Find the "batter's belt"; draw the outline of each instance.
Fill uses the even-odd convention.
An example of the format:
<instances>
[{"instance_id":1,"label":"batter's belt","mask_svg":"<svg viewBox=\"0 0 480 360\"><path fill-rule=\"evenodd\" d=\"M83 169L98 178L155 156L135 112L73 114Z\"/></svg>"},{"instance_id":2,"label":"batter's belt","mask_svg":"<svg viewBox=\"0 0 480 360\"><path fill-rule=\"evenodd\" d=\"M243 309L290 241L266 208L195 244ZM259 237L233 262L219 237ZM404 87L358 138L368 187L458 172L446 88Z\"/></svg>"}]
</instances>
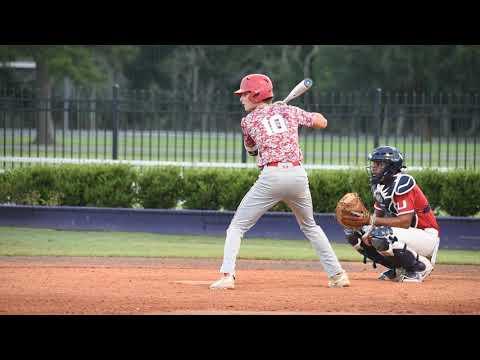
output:
<instances>
[{"instance_id":1,"label":"batter's belt","mask_svg":"<svg viewBox=\"0 0 480 360\"><path fill-rule=\"evenodd\" d=\"M292 166L299 166L301 165L300 161L294 161L292 162L272 162L268 163L264 166L259 167L262 171L264 167L276 167L286 165L289 167Z\"/></svg>"}]
</instances>

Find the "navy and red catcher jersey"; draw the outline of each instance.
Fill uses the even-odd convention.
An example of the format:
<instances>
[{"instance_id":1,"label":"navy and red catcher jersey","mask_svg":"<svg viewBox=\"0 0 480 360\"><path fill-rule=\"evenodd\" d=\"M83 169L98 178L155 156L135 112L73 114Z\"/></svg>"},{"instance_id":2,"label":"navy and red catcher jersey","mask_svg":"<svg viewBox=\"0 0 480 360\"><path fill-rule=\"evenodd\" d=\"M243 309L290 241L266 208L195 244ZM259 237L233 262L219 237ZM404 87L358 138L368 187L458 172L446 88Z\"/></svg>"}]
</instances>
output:
<instances>
[{"instance_id":1,"label":"navy and red catcher jersey","mask_svg":"<svg viewBox=\"0 0 480 360\"><path fill-rule=\"evenodd\" d=\"M409 175L400 173L394 176L394 181L388 186L378 184L373 189L373 193L375 201L374 208L380 212L384 212L386 216L397 216L409 213L414 213L411 226L419 229L434 228L439 232L439 227L433 212L424 193L416 183L413 177Z\"/></svg>"}]
</instances>

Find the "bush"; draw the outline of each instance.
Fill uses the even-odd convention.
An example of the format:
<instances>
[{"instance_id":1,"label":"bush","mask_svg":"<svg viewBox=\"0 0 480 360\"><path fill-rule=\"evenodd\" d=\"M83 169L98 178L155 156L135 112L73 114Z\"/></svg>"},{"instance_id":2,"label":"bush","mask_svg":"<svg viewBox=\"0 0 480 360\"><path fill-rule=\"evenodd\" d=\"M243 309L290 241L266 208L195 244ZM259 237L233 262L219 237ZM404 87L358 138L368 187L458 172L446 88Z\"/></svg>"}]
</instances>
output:
<instances>
[{"instance_id":1,"label":"bush","mask_svg":"<svg viewBox=\"0 0 480 360\"><path fill-rule=\"evenodd\" d=\"M139 203L146 208L174 208L180 200L184 201L183 208L189 209L228 210L236 210L242 199L259 176L258 169L186 169L182 178L178 167L164 167L139 171L127 165L39 165L10 169L0 174L0 203L9 203L29 205L57 205L130 208ZM429 200L431 206L438 215L440 210L452 216L472 216L480 213L480 172L471 170L458 170L444 173L433 170L411 172ZM373 199L370 189L367 173L363 170L308 170L309 184L315 213L333 213L338 200L347 192L358 192L368 209L373 212ZM279 203L270 211L291 211L284 203Z\"/></svg>"},{"instance_id":2,"label":"bush","mask_svg":"<svg viewBox=\"0 0 480 360\"><path fill-rule=\"evenodd\" d=\"M441 208L451 215L456 216L472 216L476 214L480 211L480 175L478 172L463 170L459 170L452 172L444 173L441 194Z\"/></svg>"},{"instance_id":3,"label":"bush","mask_svg":"<svg viewBox=\"0 0 480 360\"><path fill-rule=\"evenodd\" d=\"M141 172L139 176L137 185L138 191L138 198L141 205L145 208L157 208L166 209L175 208L183 192L184 183L181 174L180 168L176 167L163 167L161 168L150 168Z\"/></svg>"},{"instance_id":4,"label":"bush","mask_svg":"<svg viewBox=\"0 0 480 360\"><path fill-rule=\"evenodd\" d=\"M36 165L29 167L24 167L12 169L8 174L10 184L9 189L11 202L22 205L30 205L53 206L61 204L63 196L57 171L57 169L49 166Z\"/></svg>"},{"instance_id":5,"label":"bush","mask_svg":"<svg viewBox=\"0 0 480 360\"><path fill-rule=\"evenodd\" d=\"M368 179L365 173L360 171L324 170L314 170L309 173L309 183L314 209L315 212L324 213L329 213L334 212L338 200L347 192L358 192L368 206L371 202L366 194L369 192L368 183Z\"/></svg>"},{"instance_id":6,"label":"bush","mask_svg":"<svg viewBox=\"0 0 480 360\"><path fill-rule=\"evenodd\" d=\"M330 197L329 192L330 182L326 175L326 172L322 172L318 170L314 170L308 172L309 178L309 186L313 203L313 207L315 212L328 212L329 204L329 199Z\"/></svg>"},{"instance_id":7,"label":"bush","mask_svg":"<svg viewBox=\"0 0 480 360\"><path fill-rule=\"evenodd\" d=\"M429 201L430 206L434 212L438 215L441 206L442 190L444 182L445 173L440 172L435 170L423 170L409 173L415 178L417 183L420 187Z\"/></svg>"},{"instance_id":8,"label":"bush","mask_svg":"<svg viewBox=\"0 0 480 360\"><path fill-rule=\"evenodd\" d=\"M373 204L374 204L374 200L368 175L365 170L357 170L353 171L350 171L351 176L349 177L348 182L350 190L349 192L357 192L361 198L365 205L369 209L370 213L374 211Z\"/></svg>"},{"instance_id":9,"label":"bush","mask_svg":"<svg viewBox=\"0 0 480 360\"><path fill-rule=\"evenodd\" d=\"M186 169L184 172L184 190L182 195L183 201L184 199L183 207L187 209L214 210L219 210L220 208L222 192L223 192L227 189L229 184L226 181L227 178L221 175L222 170L208 169Z\"/></svg>"},{"instance_id":10,"label":"bush","mask_svg":"<svg viewBox=\"0 0 480 360\"><path fill-rule=\"evenodd\" d=\"M259 175L259 170L255 169L234 169L232 170L223 170L220 174L222 181L225 185L224 191L220 192L219 206L225 210L236 210L242 199L254 184Z\"/></svg>"},{"instance_id":11,"label":"bush","mask_svg":"<svg viewBox=\"0 0 480 360\"><path fill-rule=\"evenodd\" d=\"M62 205L75 206L87 206L88 202L85 193L87 188L96 185L95 181L94 170L91 165L85 165L81 166L77 165L63 165L59 167L59 175L63 192Z\"/></svg>"},{"instance_id":12,"label":"bush","mask_svg":"<svg viewBox=\"0 0 480 360\"><path fill-rule=\"evenodd\" d=\"M0 204L2 204L10 202L11 190L11 184L10 177L11 177L9 172L2 172L4 173L0 173Z\"/></svg>"},{"instance_id":13,"label":"bush","mask_svg":"<svg viewBox=\"0 0 480 360\"><path fill-rule=\"evenodd\" d=\"M122 207L127 208L132 207L136 200L136 192L134 185L137 181L138 174L130 165L64 165L58 168L61 185L60 186L63 195L61 205L103 207Z\"/></svg>"}]
</instances>

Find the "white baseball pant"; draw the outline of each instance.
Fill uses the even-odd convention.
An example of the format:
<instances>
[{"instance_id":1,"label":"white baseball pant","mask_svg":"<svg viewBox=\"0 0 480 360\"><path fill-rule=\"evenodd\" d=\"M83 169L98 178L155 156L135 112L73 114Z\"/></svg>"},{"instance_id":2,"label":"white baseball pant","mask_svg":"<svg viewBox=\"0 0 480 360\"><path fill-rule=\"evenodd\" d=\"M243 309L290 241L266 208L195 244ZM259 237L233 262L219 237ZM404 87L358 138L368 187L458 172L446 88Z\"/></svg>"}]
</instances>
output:
<instances>
[{"instance_id":1,"label":"white baseball pant","mask_svg":"<svg viewBox=\"0 0 480 360\"><path fill-rule=\"evenodd\" d=\"M437 252L438 251L439 241L438 231L433 228L424 229L410 228L406 229L402 228L398 228L392 227L393 233L398 239L399 242L406 244L408 248L412 249L420 255L429 258L432 264L435 265Z\"/></svg>"},{"instance_id":2,"label":"white baseball pant","mask_svg":"<svg viewBox=\"0 0 480 360\"><path fill-rule=\"evenodd\" d=\"M282 200L291 208L302 231L311 243L322 265L329 277L339 273L343 270L324 231L316 223L313 216L313 209L307 174L303 166L294 166L289 163L279 163L277 167L265 167L252 187L242 200L227 230L223 262L219 272L235 274L236 258L238 254L243 236L259 219L262 215Z\"/></svg>"},{"instance_id":3,"label":"white baseball pant","mask_svg":"<svg viewBox=\"0 0 480 360\"><path fill-rule=\"evenodd\" d=\"M391 227L393 234L398 240L394 245L395 248L402 248L405 243L408 249L410 249L422 256L427 257L434 266L435 264L440 240L439 238L437 230L433 228L421 229L409 227L408 229L395 227ZM362 229L367 232L371 226L366 226Z\"/></svg>"}]
</instances>

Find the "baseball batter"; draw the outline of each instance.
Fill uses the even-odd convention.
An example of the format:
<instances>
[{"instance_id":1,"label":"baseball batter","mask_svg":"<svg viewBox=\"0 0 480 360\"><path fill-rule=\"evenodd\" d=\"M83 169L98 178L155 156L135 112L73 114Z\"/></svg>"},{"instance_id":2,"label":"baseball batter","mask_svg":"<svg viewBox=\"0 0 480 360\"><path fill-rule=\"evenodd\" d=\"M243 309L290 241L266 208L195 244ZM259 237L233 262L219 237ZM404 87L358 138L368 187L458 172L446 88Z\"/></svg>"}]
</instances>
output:
<instances>
[{"instance_id":1,"label":"baseball batter","mask_svg":"<svg viewBox=\"0 0 480 360\"><path fill-rule=\"evenodd\" d=\"M273 93L273 86L269 77L261 74L251 74L242 79L239 90L235 91L248 114L241 122L245 148L251 156L257 156L257 163L261 171L258 179L240 203L226 233L223 262L220 269L223 276L211 285L211 289L234 289L236 258L239 251L242 237L259 219L262 215L282 200L291 208L302 231L311 242L329 278L328 287L342 287L350 285L347 274L342 268L324 232L316 223L313 216L313 209L307 174L301 163L303 158L298 139L298 127L325 128L328 121L319 113L307 112L297 107L287 105L281 102L272 103Z\"/></svg>"},{"instance_id":2,"label":"baseball batter","mask_svg":"<svg viewBox=\"0 0 480 360\"><path fill-rule=\"evenodd\" d=\"M372 151L368 158L371 163L369 168L371 187L374 199L375 217L365 220L364 225L359 231L345 230L347 239L352 246L366 258L370 258L374 265L378 263L383 265L389 269L380 275L379 280L390 280L400 282L423 282L433 270L439 243L439 228L434 214L429 205L428 200L412 176L404 172L403 156L396 147L386 146L380 146Z\"/></svg>"}]
</instances>

